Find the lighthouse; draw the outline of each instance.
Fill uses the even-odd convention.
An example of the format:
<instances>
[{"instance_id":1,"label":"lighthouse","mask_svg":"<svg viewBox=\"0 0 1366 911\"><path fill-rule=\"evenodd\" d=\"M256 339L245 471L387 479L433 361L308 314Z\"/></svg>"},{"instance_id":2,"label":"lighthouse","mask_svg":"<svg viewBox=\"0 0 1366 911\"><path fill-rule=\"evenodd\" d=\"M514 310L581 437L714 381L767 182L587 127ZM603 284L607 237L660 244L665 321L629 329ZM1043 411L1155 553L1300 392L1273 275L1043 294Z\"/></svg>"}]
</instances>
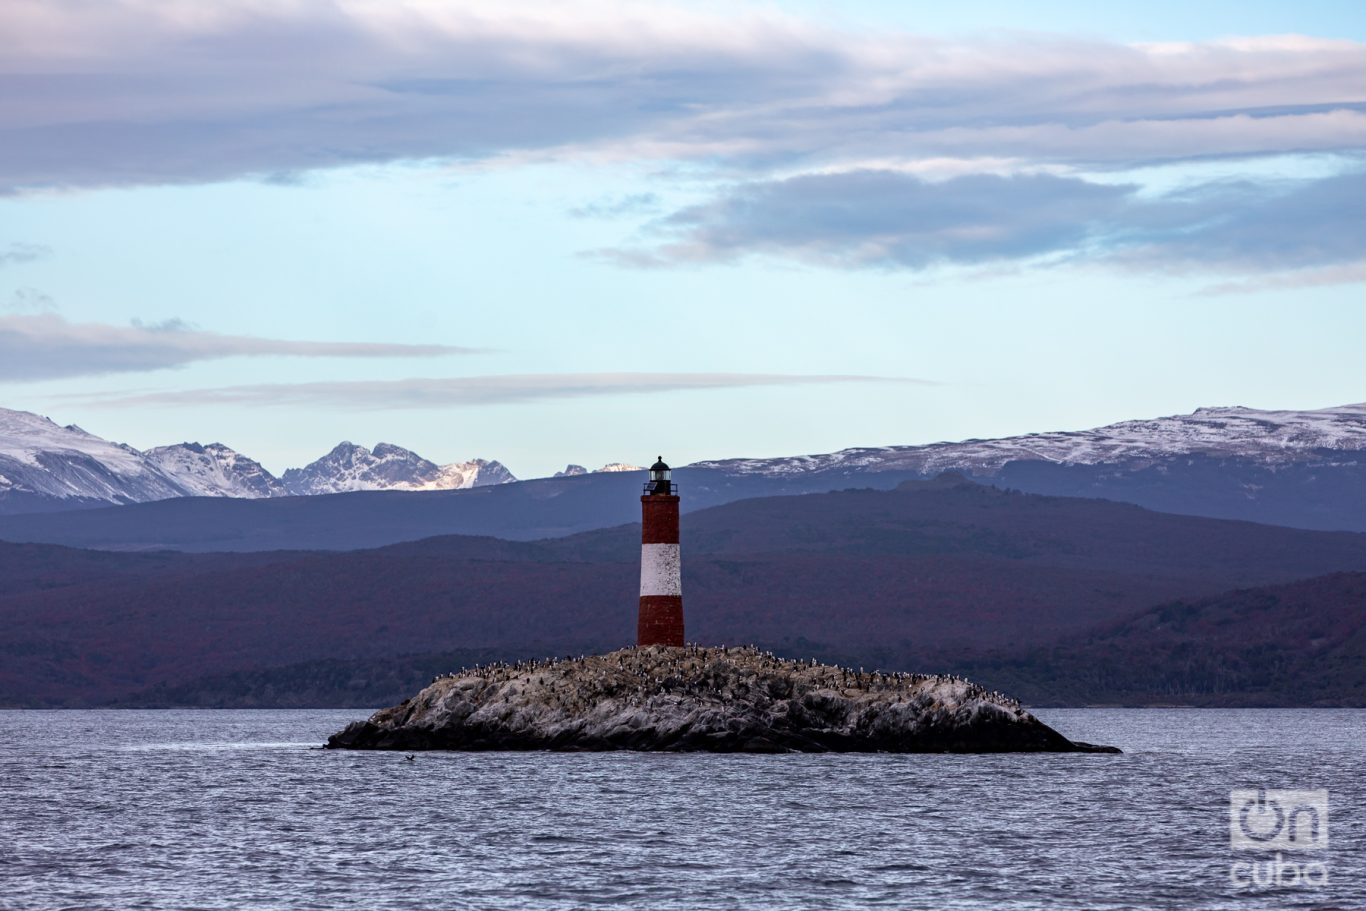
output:
<instances>
[{"instance_id":1,"label":"lighthouse","mask_svg":"<svg viewBox=\"0 0 1366 911\"><path fill-rule=\"evenodd\" d=\"M679 498L676 487L671 480L671 470L661 457L652 466L642 497L642 543L640 596L637 637L637 646L665 645L670 646L684 646L684 629L681 587L681 571L679 537Z\"/></svg>"}]
</instances>

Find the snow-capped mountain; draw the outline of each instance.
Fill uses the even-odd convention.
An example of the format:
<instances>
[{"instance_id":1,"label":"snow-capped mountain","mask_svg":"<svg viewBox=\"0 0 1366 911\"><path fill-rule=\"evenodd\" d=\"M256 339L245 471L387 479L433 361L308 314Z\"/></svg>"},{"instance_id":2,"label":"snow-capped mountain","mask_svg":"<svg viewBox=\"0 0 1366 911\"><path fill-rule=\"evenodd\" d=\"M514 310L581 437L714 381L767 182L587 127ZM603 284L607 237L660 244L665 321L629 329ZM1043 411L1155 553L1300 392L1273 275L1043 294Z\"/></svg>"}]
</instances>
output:
<instances>
[{"instance_id":1,"label":"snow-capped mountain","mask_svg":"<svg viewBox=\"0 0 1366 911\"><path fill-rule=\"evenodd\" d=\"M556 472L553 477L557 478L578 476L588 474L623 472L638 471L645 470L640 466L633 465L626 463L616 462L607 464L591 472L584 466L572 463L568 464L564 470Z\"/></svg>"},{"instance_id":2,"label":"snow-capped mountain","mask_svg":"<svg viewBox=\"0 0 1366 911\"><path fill-rule=\"evenodd\" d=\"M609 463L596 470L596 473L604 473L627 472L639 471L646 470L641 466L626 463L616 462L614 463Z\"/></svg>"},{"instance_id":3,"label":"snow-capped mountain","mask_svg":"<svg viewBox=\"0 0 1366 911\"><path fill-rule=\"evenodd\" d=\"M94 436L74 425L63 427L40 415L0 408L0 513L47 511L108 504L136 503L180 497L261 498L358 490L446 490L505 483L517 479L498 461L479 459L439 466L401 447L380 443L373 451L345 442L305 468L288 470L278 479L258 463L221 443L181 443L142 451Z\"/></svg>"},{"instance_id":4,"label":"snow-capped mountain","mask_svg":"<svg viewBox=\"0 0 1366 911\"><path fill-rule=\"evenodd\" d=\"M379 443L372 450L345 440L321 458L300 469L289 469L281 476L284 485L291 494L305 495L374 490L450 490L505 483L516 479L500 462L480 459L440 466L404 448L389 443Z\"/></svg>"},{"instance_id":5,"label":"snow-capped mountain","mask_svg":"<svg viewBox=\"0 0 1366 911\"><path fill-rule=\"evenodd\" d=\"M181 486L131 447L106 441L74 425L59 426L47 418L26 412L0 409L0 506L25 504L25 508L39 508L44 500L77 504L89 502L125 503L146 501L184 495Z\"/></svg>"},{"instance_id":6,"label":"snow-capped mountain","mask_svg":"<svg viewBox=\"0 0 1366 911\"><path fill-rule=\"evenodd\" d=\"M288 493L284 484L257 462L220 443L202 444L186 442L178 444L153 448L143 453L147 460L176 482L188 495L249 498L283 496Z\"/></svg>"},{"instance_id":7,"label":"snow-capped mountain","mask_svg":"<svg viewBox=\"0 0 1366 911\"><path fill-rule=\"evenodd\" d=\"M1242 407L1201 408L1190 414L1123 422L1089 430L1032 434L991 440L972 440L921 445L847 449L828 454L766 459L733 459L699 462L689 467L717 469L729 474L780 477L823 472L906 471L929 475L948 470L965 471L979 477L991 477L1011 462L1044 462L1062 465L1121 465L1136 467L1175 457L1194 455L1243 460L1262 465L1288 464L1322 458L1336 452L1366 452L1366 407L1365 403L1310 411L1268 411Z\"/></svg>"},{"instance_id":8,"label":"snow-capped mountain","mask_svg":"<svg viewBox=\"0 0 1366 911\"><path fill-rule=\"evenodd\" d=\"M372 450L344 440L322 457L302 468L292 468L285 471L282 480L289 492L296 495L305 495L379 489L410 484L437 471L437 466L406 449L382 442Z\"/></svg>"},{"instance_id":9,"label":"snow-capped mountain","mask_svg":"<svg viewBox=\"0 0 1366 911\"><path fill-rule=\"evenodd\" d=\"M1038 493L1123 500L1157 510L1325 529L1366 530L1366 403L1311 411L1268 411L1239 407L1203 408L1190 414L1123 422L1094 429L929 445L850 449L828 454L766 459L734 459L698 462L684 469L693 494L721 490L726 498L821 491L851 486L887 487L952 469L998 486ZM0 409L0 513L47 511L190 496L252 498L375 490L456 490L517 480L500 462L482 459L439 465L401 447L383 443L370 450L346 441L304 468L288 470L278 480L257 463L221 444L179 444L142 452L32 414ZM557 478L639 471L639 466L614 462L593 472L571 464Z\"/></svg>"}]
</instances>

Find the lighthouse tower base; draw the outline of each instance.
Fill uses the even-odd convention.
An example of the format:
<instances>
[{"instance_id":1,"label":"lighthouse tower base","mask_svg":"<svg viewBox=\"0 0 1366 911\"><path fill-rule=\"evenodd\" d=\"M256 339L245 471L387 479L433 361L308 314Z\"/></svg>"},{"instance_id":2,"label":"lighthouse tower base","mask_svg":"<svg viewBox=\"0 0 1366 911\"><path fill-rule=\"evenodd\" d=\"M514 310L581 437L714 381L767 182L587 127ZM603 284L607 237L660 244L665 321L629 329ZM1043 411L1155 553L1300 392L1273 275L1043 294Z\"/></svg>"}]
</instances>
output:
<instances>
[{"instance_id":1,"label":"lighthouse tower base","mask_svg":"<svg viewBox=\"0 0 1366 911\"><path fill-rule=\"evenodd\" d=\"M637 646L661 645L668 646L684 646L684 628L682 602L681 596L641 596L638 617Z\"/></svg>"}]
</instances>

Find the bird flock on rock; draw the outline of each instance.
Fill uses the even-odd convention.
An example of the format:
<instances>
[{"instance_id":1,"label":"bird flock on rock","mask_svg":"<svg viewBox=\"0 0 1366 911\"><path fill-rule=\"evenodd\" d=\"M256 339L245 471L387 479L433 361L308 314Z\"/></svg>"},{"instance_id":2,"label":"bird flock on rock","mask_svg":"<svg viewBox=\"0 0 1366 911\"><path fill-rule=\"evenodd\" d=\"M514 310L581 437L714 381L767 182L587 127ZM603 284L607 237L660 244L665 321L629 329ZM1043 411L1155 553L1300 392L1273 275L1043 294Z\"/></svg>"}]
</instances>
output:
<instances>
[{"instance_id":1,"label":"bird flock on rock","mask_svg":"<svg viewBox=\"0 0 1366 911\"><path fill-rule=\"evenodd\" d=\"M638 647L601 655L584 655L480 664L433 677L432 684L451 679L475 679L486 685L521 684L525 687L547 688L546 699L562 708L580 707L587 698L641 698L669 694L729 698L740 689L786 687L788 697L796 690L836 690L844 695L895 694L897 703L944 683L965 686L964 698L986 700L1016 712L1023 709L1017 699L983 687L954 674L925 674L823 665L815 659L786 659L752 645L737 647L688 645L680 647Z\"/></svg>"}]
</instances>

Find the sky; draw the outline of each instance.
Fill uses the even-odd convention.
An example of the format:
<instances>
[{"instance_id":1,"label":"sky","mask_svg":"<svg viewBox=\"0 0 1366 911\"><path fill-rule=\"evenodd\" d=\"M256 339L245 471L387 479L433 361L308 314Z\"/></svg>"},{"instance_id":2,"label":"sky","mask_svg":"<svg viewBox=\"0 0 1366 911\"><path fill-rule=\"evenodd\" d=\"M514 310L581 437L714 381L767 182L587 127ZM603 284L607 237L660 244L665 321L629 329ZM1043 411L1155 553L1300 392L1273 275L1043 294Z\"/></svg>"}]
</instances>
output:
<instances>
[{"instance_id":1,"label":"sky","mask_svg":"<svg viewBox=\"0 0 1366 911\"><path fill-rule=\"evenodd\" d=\"M140 448L182 441L224 442L277 472L316 459L340 441L397 443L439 463L493 457L524 478L579 464L783 455L1072 429L1217 405L1312 409L1366 400L1366 7L1351 2L937 3L907 2L437 2L433 0L106 0L0 0L0 406L33 411Z\"/></svg>"}]
</instances>

